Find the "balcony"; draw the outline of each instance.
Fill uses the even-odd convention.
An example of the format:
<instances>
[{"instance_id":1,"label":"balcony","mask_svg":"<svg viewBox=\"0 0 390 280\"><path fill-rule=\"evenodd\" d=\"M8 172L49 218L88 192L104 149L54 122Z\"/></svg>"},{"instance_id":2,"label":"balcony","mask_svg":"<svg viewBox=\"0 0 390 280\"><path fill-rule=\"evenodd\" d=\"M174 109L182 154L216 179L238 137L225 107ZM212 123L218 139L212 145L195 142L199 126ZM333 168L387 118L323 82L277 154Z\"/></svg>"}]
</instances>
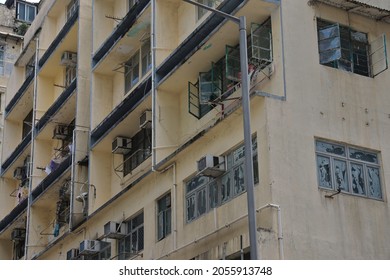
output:
<instances>
[{"instance_id":1,"label":"balcony","mask_svg":"<svg viewBox=\"0 0 390 280\"><path fill-rule=\"evenodd\" d=\"M66 36L70 31L75 24L75 23L78 19L79 12L78 8L71 17L70 17L61 30L54 40L52 42L46 51L40 59L38 64L40 68L42 68L49 58L57 48L62 42Z\"/></svg>"},{"instance_id":2,"label":"balcony","mask_svg":"<svg viewBox=\"0 0 390 280\"><path fill-rule=\"evenodd\" d=\"M40 119L36 124L36 128L38 133L42 131L44 128L58 112L62 110L62 111L66 109L62 107L65 105L72 96L76 89L77 81L77 79L74 79L70 86L65 89L52 105Z\"/></svg>"},{"instance_id":3,"label":"balcony","mask_svg":"<svg viewBox=\"0 0 390 280\"><path fill-rule=\"evenodd\" d=\"M149 76L134 89L132 93L128 95L95 129L91 133L91 148L97 145L97 144L132 112L137 108L137 106L141 103L150 95L151 85L151 77Z\"/></svg>"},{"instance_id":4,"label":"balcony","mask_svg":"<svg viewBox=\"0 0 390 280\"><path fill-rule=\"evenodd\" d=\"M25 211L26 211L28 202L27 199L25 199L20 203L6 216L0 221L0 233L1 233L5 230L14 222L20 217L22 216Z\"/></svg>"},{"instance_id":5,"label":"balcony","mask_svg":"<svg viewBox=\"0 0 390 280\"><path fill-rule=\"evenodd\" d=\"M138 17L147 6L150 2L150 0L140 0L137 4L133 6L122 20L111 34L94 54L92 60L92 64L93 68L97 66L100 62L110 51L117 43L120 39L124 37L128 31L132 28Z\"/></svg>"},{"instance_id":6,"label":"balcony","mask_svg":"<svg viewBox=\"0 0 390 280\"><path fill-rule=\"evenodd\" d=\"M13 109L14 109L17 104L23 97L25 93L32 83L32 82L34 78L34 72L32 72L23 83L19 90L18 90L14 96L8 104L5 109L5 118L7 118Z\"/></svg>"},{"instance_id":7,"label":"balcony","mask_svg":"<svg viewBox=\"0 0 390 280\"><path fill-rule=\"evenodd\" d=\"M3 163L1 167L1 175L3 176L6 171L8 170L12 163L14 163L26 149L27 147L31 142L31 132L32 134L31 130L23 139L11 154Z\"/></svg>"},{"instance_id":8,"label":"balcony","mask_svg":"<svg viewBox=\"0 0 390 280\"><path fill-rule=\"evenodd\" d=\"M52 186L54 185L54 183L61 179L64 175L70 168L72 162L72 158L73 157L69 156L62 162L61 162L57 168L44 178L32 192L32 197L33 203L42 195Z\"/></svg>"},{"instance_id":9,"label":"balcony","mask_svg":"<svg viewBox=\"0 0 390 280\"><path fill-rule=\"evenodd\" d=\"M173 52L156 70L156 76L158 84L161 84L167 77L171 75L174 70L184 64L186 60L190 57L197 51L201 48L207 38L211 36L222 24L226 20L222 17L218 16L212 16L207 18L204 22L189 35ZM232 14L238 7L246 1L242 0L239 0L237 1L225 1L221 3L218 9L225 13ZM237 33L237 39L238 37L238 31Z\"/></svg>"}]
</instances>

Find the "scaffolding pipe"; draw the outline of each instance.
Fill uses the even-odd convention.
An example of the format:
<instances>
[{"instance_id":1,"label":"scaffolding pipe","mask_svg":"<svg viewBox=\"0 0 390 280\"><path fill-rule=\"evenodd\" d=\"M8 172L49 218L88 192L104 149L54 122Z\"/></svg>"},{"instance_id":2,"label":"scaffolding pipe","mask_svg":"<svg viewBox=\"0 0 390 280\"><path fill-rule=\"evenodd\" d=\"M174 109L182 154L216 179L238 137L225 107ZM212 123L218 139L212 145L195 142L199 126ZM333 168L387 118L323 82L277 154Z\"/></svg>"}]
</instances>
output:
<instances>
[{"instance_id":1,"label":"scaffolding pipe","mask_svg":"<svg viewBox=\"0 0 390 280\"><path fill-rule=\"evenodd\" d=\"M282 53L282 62L283 80L283 90L284 92L283 97L283 101L286 101L287 97L286 80L286 75L285 56L285 48L284 37L283 18L283 10L282 6L283 1L281 0L280 1L280 9L279 7L280 15L280 29L281 35Z\"/></svg>"},{"instance_id":2,"label":"scaffolding pipe","mask_svg":"<svg viewBox=\"0 0 390 280\"><path fill-rule=\"evenodd\" d=\"M28 255L29 241L29 235L31 214L32 196L32 185L33 183L31 178L33 177L34 148L35 128L37 100L37 84L38 64L39 38L35 38L36 43L34 73L34 77L33 100L32 120L31 135L31 141L30 162L28 163L29 167L29 172L28 176L29 180L29 188L27 210L26 228L25 251L24 259L27 260Z\"/></svg>"},{"instance_id":3,"label":"scaffolding pipe","mask_svg":"<svg viewBox=\"0 0 390 280\"><path fill-rule=\"evenodd\" d=\"M71 176L70 185L71 183L70 190L70 207L69 226L69 230L72 231L73 229L73 221L74 205L75 193L74 195L75 182L74 178L75 174L75 167L74 163L75 159L76 141L75 133L76 129L74 129L72 133L72 142L71 161Z\"/></svg>"},{"instance_id":4,"label":"scaffolding pipe","mask_svg":"<svg viewBox=\"0 0 390 280\"><path fill-rule=\"evenodd\" d=\"M152 152L151 150L152 156L152 171L156 171L156 40L155 36L156 28L156 0L151 0L151 53L152 51L151 58L152 69L151 74L151 84L152 106Z\"/></svg>"}]
</instances>

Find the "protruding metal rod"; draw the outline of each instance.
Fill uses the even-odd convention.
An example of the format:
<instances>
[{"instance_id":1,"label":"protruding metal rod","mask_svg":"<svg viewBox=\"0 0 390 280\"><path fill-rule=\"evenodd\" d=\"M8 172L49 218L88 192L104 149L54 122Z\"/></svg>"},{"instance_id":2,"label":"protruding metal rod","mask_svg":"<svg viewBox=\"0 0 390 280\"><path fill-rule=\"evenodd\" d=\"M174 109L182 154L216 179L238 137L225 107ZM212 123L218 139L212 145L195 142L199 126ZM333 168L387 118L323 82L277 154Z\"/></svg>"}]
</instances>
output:
<instances>
[{"instance_id":1,"label":"protruding metal rod","mask_svg":"<svg viewBox=\"0 0 390 280\"><path fill-rule=\"evenodd\" d=\"M183 1L199 7L203 8L216 14L218 14L235 22L238 24L240 23L240 19L239 18L223 12L215 9L206 5L190 0L183 0Z\"/></svg>"}]
</instances>

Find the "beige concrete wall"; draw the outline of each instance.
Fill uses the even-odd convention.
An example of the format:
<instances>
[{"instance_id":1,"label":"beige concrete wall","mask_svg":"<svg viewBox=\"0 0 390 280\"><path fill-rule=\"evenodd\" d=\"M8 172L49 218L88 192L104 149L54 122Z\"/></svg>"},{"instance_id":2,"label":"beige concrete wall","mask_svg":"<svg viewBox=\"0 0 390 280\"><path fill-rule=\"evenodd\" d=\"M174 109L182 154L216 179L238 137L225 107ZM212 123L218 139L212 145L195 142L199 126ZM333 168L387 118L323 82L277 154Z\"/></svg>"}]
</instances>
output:
<instances>
[{"instance_id":1,"label":"beige concrete wall","mask_svg":"<svg viewBox=\"0 0 390 280\"><path fill-rule=\"evenodd\" d=\"M93 26L97 28L100 32L94 32L92 36L93 38L93 52L96 52L113 30L113 26L114 20L106 17L107 15L112 16L116 16L113 11L114 9L112 1L100 0L93 0ZM123 2L121 1L114 1L117 2Z\"/></svg>"},{"instance_id":2,"label":"beige concrete wall","mask_svg":"<svg viewBox=\"0 0 390 280\"><path fill-rule=\"evenodd\" d=\"M282 206L284 218L285 242L286 259L388 259L389 248L385 238L390 230L383 222L389 218L387 200L389 174L386 167L389 161L388 132L387 128L388 118L386 113L390 100L386 93L390 74L388 70L374 79L319 65L315 17L319 17L350 25L353 29L369 33L370 40L384 32L388 33L388 25L374 21L325 6L313 9L303 3L293 4L285 1L285 9L284 26L286 30L286 69L290 69L287 73L287 102L267 101L270 137L270 172L274 200ZM334 199L325 198L326 192L318 189L314 142L315 136L379 151L383 162L382 185L384 201L377 201L345 194L336 195ZM288 30L293 26L295 31L293 36Z\"/></svg>"},{"instance_id":3,"label":"beige concrete wall","mask_svg":"<svg viewBox=\"0 0 390 280\"><path fill-rule=\"evenodd\" d=\"M113 84L113 80L111 76L101 75L94 72L92 80L92 94L93 94L91 110L91 130L95 127L109 114L113 107L112 100Z\"/></svg>"},{"instance_id":4,"label":"beige concrete wall","mask_svg":"<svg viewBox=\"0 0 390 280\"><path fill-rule=\"evenodd\" d=\"M9 32L13 33L14 21L15 13L15 9L9 9L6 5L2 4L0 4L0 31L3 32Z\"/></svg>"}]
</instances>

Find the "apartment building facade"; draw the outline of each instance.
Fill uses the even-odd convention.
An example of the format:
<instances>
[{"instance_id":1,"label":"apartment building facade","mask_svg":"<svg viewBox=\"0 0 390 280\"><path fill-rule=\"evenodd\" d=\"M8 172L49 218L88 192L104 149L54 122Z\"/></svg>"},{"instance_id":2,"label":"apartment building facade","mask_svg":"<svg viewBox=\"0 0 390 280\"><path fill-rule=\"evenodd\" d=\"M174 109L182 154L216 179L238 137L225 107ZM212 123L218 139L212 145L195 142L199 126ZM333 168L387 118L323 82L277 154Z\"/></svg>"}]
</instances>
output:
<instances>
[{"instance_id":1,"label":"apartment building facade","mask_svg":"<svg viewBox=\"0 0 390 280\"><path fill-rule=\"evenodd\" d=\"M13 66L19 56L22 48L23 36L32 20L34 19L37 9L37 4L32 4L25 1L7 1L3 4L0 4L0 140L0 150L2 146L3 132L4 123L3 125L3 119L5 107L5 94L9 78L11 74ZM18 12L22 5L31 5L33 8L29 18L22 17L22 13ZM0 156L0 162L1 160L1 154Z\"/></svg>"},{"instance_id":2,"label":"apartment building facade","mask_svg":"<svg viewBox=\"0 0 390 280\"><path fill-rule=\"evenodd\" d=\"M3 202L0 211L0 259L246 259L250 250L248 229L239 47L239 30L235 23L181 0L147 0L115 1L97 0L65 1L45 0L25 39L25 45L12 74L13 83L7 89L1 169ZM390 230L386 223L390 214L387 203L390 158L389 133L390 113L387 109L390 99L386 94L389 78L387 51L390 17L390 5L379 1L318 0L314 1L223 0L217 1L197 1L236 16L246 15L250 89L250 110L255 201L259 256L264 259L388 259L390 250L386 237ZM35 71L26 76L26 66L33 58ZM8 197L14 190L17 198Z\"/></svg>"}]
</instances>

